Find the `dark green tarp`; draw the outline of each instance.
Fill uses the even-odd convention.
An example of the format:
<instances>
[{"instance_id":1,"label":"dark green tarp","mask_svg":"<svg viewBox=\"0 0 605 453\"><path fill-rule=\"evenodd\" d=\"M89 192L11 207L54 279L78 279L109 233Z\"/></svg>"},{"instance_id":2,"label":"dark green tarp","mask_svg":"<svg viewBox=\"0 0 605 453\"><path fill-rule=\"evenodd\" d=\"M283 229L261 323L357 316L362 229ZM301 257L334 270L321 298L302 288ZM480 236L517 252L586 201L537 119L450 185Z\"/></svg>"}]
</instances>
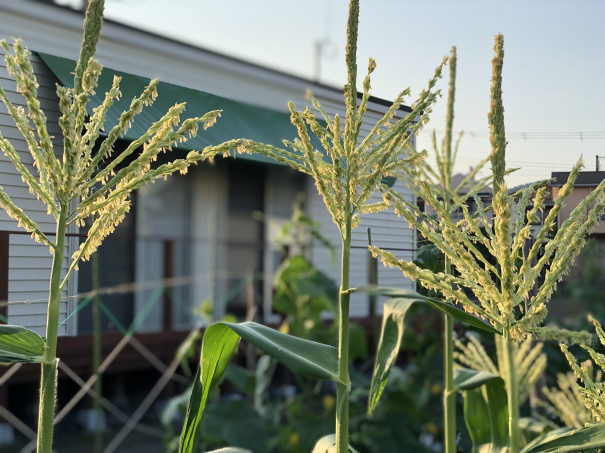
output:
<instances>
[{"instance_id":1,"label":"dark green tarp","mask_svg":"<svg viewBox=\"0 0 605 453\"><path fill-rule=\"evenodd\" d=\"M126 140L137 140L148 128L153 123L160 119L170 107L177 103L186 102L186 110L182 118L201 116L212 110L222 110L221 116L215 125L204 131L201 127L196 137L178 145L178 150L200 150L209 145L215 145L231 139L244 138L281 147L284 139L293 140L297 135L297 131L291 123L289 114L232 100L204 92L167 83L161 81L158 86L158 96L153 105L145 107L141 113L136 116L133 125L122 138ZM105 94L111 87L114 75L121 76L120 89L122 95L119 101L114 104L107 115L104 129L108 131L117 123L120 114L129 107L133 98L140 96L150 79L110 69L104 67L95 95L91 97L88 107L89 111L101 104ZM38 54L64 86L73 87L73 73L76 65L75 61L43 53ZM241 154L241 158L270 163L278 163L260 154Z\"/></svg>"}]
</instances>

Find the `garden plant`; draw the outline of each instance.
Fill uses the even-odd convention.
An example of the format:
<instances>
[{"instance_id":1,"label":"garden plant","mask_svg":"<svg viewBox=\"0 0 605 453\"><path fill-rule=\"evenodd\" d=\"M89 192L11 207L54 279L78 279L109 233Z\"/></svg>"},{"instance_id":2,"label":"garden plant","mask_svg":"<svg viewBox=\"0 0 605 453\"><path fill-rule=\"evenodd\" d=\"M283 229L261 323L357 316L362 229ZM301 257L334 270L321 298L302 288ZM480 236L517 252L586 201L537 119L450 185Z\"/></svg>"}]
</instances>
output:
<instances>
[{"instance_id":1,"label":"garden plant","mask_svg":"<svg viewBox=\"0 0 605 453\"><path fill-rule=\"evenodd\" d=\"M57 375L57 341L61 297L68 279L80 261L89 259L104 239L124 218L130 207L130 195L134 190L177 171L185 173L190 165L207 159L238 146L238 141L208 147L198 152L191 152L184 158L176 159L162 165L153 165L159 154L195 135L200 125L206 128L212 126L220 115L220 111L212 111L203 116L181 120L185 103L175 105L142 136L113 156L116 143L143 109L155 101L158 81L152 80L142 94L133 100L129 109L121 114L118 123L109 127L105 139L100 138L107 112L120 97L120 78L116 77L102 104L94 108L88 106L89 97L94 93L103 67L93 56L101 33L104 0L90 0L86 13L82 46L75 70L73 87L58 86L57 91L61 116L58 122L62 132L62 141L56 142L49 136L46 117L37 98L38 83L29 59L30 53L18 39L11 45L5 41L0 42L6 53L6 66L24 100L25 108L14 104L0 86L0 98L27 144L34 168L24 163L25 159L0 132L0 148L18 171L32 193L47 206L48 213L56 220L56 233L53 240L0 188L0 207L38 242L47 245L53 258L50 280L45 340L34 332L19 326L0 325L0 363L31 362L41 363L41 372L37 452L51 453L52 447ZM81 225L88 219L92 222L87 237L71 257L65 257L67 228L72 224ZM62 274L62 266L67 258L68 271Z\"/></svg>"},{"instance_id":2,"label":"garden plant","mask_svg":"<svg viewBox=\"0 0 605 453\"><path fill-rule=\"evenodd\" d=\"M581 161L576 164L545 219L533 243L528 246L532 224L541 210L546 196L545 182L533 184L515 194L509 194L506 187L504 114L502 96L503 36L497 35L495 47L496 55L492 63L491 109L489 115L493 184L492 221L490 209L476 196L477 213L471 213L465 204L461 205L464 218L457 222L451 218L445 203L428 190L424 190L425 201L436 210L437 219L430 217L393 191L385 192L385 200L393 205L396 211L442 251L455 268L457 274L435 273L399 259L388 252L372 246L373 253L379 254L386 265L400 268L405 275L418 280L423 286L462 306L468 313L485 320L502 336L498 374L503 375L506 395L504 419L509 421L507 432L499 438L482 438L479 432L470 433L482 442L475 449L504 449L513 453L521 451L580 451L605 445L605 425L599 424L573 431L564 431L538 438L528 445L521 445L519 368L517 357L518 343L529 338L550 339L568 343L590 343L591 337L585 333L566 331L543 327L547 304L558 282L569 269L605 207L605 181L575 208L568 219L563 222L553 236L549 237L557 223L557 216L580 171ZM478 430L489 430L484 419ZM460 384L457 389L464 390L470 387ZM484 249L493 260L487 259Z\"/></svg>"},{"instance_id":3,"label":"garden plant","mask_svg":"<svg viewBox=\"0 0 605 453\"><path fill-rule=\"evenodd\" d=\"M557 229L557 217L581 169L580 161L574 168L531 244L532 225L542 209L546 194L545 182L533 184L517 193L509 193L506 186L504 115L502 96L503 36L496 36L491 93L490 123L493 206L484 206L476 193L486 180L473 181L482 163L459 188L451 186L456 150L451 149L456 55L453 50L446 132L441 152L436 145L437 172L424 163L425 153L410 150L410 139L423 127L439 94L435 87L447 59L440 64L408 114L398 119L398 108L410 91L405 89L365 137L359 135L370 97L370 76L376 65L371 59L358 103L356 55L360 0L350 1L346 53L345 118L329 116L316 99L310 98L319 120L310 108L300 111L290 104L291 119L298 131L298 138L285 144L284 149L242 139L211 146L161 165L155 163L159 154L197 134L198 126L210 127L220 115L219 110L181 121L186 104L176 104L145 133L122 149L117 143L143 109L155 101L158 81L154 79L112 126L104 126L107 113L121 96L118 76L101 104L93 108L88 103L97 86L103 66L93 58L101 31L104 0L89 0L84 26L84 36L71 87L57 87L62 138L54 143L49 134L46 117L37 98L38 85L27 50L18 39L11 45L1 40L7 68L24 100L24 106L15 105L0 86L0 98L28 146L29 156L22 155L0 132L0 146L33 194L45 204L56 225L55 235L50 237L0 188L0 206L37 241L48 246L52 257L45 338L20 326L0 325L0 363L32 362L41 364L38 452L52 452L58 357L59 308L65 285L80 261L87 260L127 214L133 190L221 153L233 151L264 154L312 177L341 236L341 278L338 293L337 346L328 345L283 333L255 323L217 323L207 327L203 339L200 366L195 376L178 449L182 452L197 451L200 424L210 394L222 378L242 337L291 369L295 374L336 383L334 434L316 440L314 453L355 451L349 444L349 401L351 392L349 303L353 289L350 278L352 232L363 215L392 207L445 255L444 270L426 269L372 245L371 251L440 297L422 296L410 291L370 288L364 290L393 297L384 305L384 320L370 389L369 410L374 411L383 395L402 340L404 317L410 305L420 300L445 313L445 451L456 452L455 392L465 390L467 407L467 425L476 451L537 452L583 451L605 447L603 383L579 364L565 344L561 347L582 385L572 382L574 401L583 400L590 412L574 422L578 429L565 428L542 434L529 441L521 435L520 404L538 369L519 358L521 354L539 358L541 349L529 343L533 339L582 344L597 366L605 370L605 359L590 346L592 335L543 327L547 303L605 209L605 181L575 208ZM499 361L475 360L487 354L477 342L463 346L459 358L479 371L460 370L454 374L452 331L453 318L497 335ZM436 212L436 217L430 217L409 200L382 185L383 178L401 174ZM65 256L67 231L71 224L81 226L86 220L92 224L85 239L73 256ZM598 338L605 346L605 335L599 322L594 322ZM496 399L467 391L482 387ZM453 210L462 210L462 220L452 220ZM385 197L377 202L371 196L381 189ZM472 199L478 209L472 213L465 201ZM263 391L270 380L265 372ZM219 451L244 451L234 447ZM32 158L33 167L23 162Z\"/></svg>"},{"instance_id":4,"label":"garden plant","mask_svg":"<svg viewBox=\"0 0 605 453\"><path fill-rule=\"evenodd\" d=\"M458 137L457 142L453 144L453 130L457 59L456 48L452 47L448 64L449 70L449 80L445 135L440 148L437 144L436 132L433 133L433 153L436 163L435 171L427 159L420 160L414 165L410 165L402 169L401 178L412 191L419 197L425 200L435 197L442 202L444 211L451 217L469 198L486 187L489 182L489 177L475 179L489 159L485 159L473 168L456 186L453 182L454 170L462 133ZM454 318L448 314L444 314L443 348L444 352L444 392L443 399L445 439L444 445L446 453L452 453L456 451L456 393L454 389L454 368L453 353L454 349L453 326ZM450 257L444 256L443 269L445 274L452 274ZM426 244L426 246L435 249L433 244Z\"/></svg>"},{"instance_id":5,"label":"garden plant","mask_svg":"<svg viewBox=\"0 0 605 453\"><path fill-rule=\"evenodd\" d=\"M357 63L356 59L359 1L350 1L347 31L346 60L348 77L345 92L346 116L344 120L338 115L331 118L316 99L312 98L313 105L323 118L320 122L309 108L301 112L290 103L291 121L298 128L299 139L285 143L291 150L282 149L263 144L247 142L242 148L250 152L262 153L313 177L318 191L342 237L341 277L339 295L338 348L293 337L254 323L232 324L225 323L212 325L205 332L202 348L200 373L196 378L181 440L181 451L193 452L198 424L211 389L217 385L241 337L273 356L297 373L316 378L334 380L337 386L335 436L318 440L316 451L325 451L334 443L337 453L348 452L349 398L350 391L349 364L349 324L351 231L359 222L359 215L386 209L386 202L371 202L370 196L379 188L384 177L398 172L402 167L419 158L422 154L405 155L404 151L412 136L422 128L439 94L434 88L446 59L438 66L426 90L422 92L409 113L403 118L394 120L397 109L410 89L401 92L387 112L364 138L359 136L370 95L370 74L375 70L375 62L370 60L367 75L363 82L363 96L358 106L357 97ZM315 139L324 150L315 149Z\"/></svg>"}]
</instances>

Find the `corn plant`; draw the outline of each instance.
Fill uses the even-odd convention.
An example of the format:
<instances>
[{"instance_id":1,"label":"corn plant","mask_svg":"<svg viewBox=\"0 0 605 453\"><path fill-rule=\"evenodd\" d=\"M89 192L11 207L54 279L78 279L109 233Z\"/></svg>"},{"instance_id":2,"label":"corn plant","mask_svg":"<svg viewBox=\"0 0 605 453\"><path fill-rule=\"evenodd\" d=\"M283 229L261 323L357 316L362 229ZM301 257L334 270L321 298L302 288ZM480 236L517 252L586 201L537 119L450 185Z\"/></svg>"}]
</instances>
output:
<instances>
[{"instance_id":1,"label":"corn plant","mask_svg":"<svg viewBox=\"0 0 605 453\"><path fill-rule=\"evenodd\" d=\"M80 261L88 260L102 242L124 218L130 207L130 194L140 187L177 171L185 173L189 165L236 147L239 142L235 141L189 153L186 157L158 166L153 165L159 154L195 135L200 124L205 128L213 125L221 111L211 111L203 116L180 121L185 108L185 103L175 105L143 135L114 156L114 145L145 107L152 104L157 94L157 80L152 80L141 95L133 100L129 109L122 113L117 124L108 130L106 138L100 138L107 112L120 97L120 78L116 77L102 104L93 109L87 109L87 104L97 85L103 66L93 57L101 31L104 0L89 0L84 23L84 35L80 55L75 68L73 87L56 87L61 115L59 125L62 131L62 142L54 144L48 132L46 117L37 98L38 83L29 59L30 54L19 39L11 45L4 40L0 43L6 51L6 63L9 74L15 79L18 91L23 95L26 108L14 105L0 86L0 98L27 143L35 168L23 164L23 157L0 132L0 148L18 171L32 193L47 206L48 212L56 221L56 234L53 240L43 233L39 225L11 200L0 186L0 207L37 241L47 246L53 258L50 280L45 340L34 332L18 326L0 326L0 362L36 362L41 364L40 400L37 443L39 452L51 452L52 445L57 373L57 341L61 295L70 276ZM69 225L82 225L89 217L93 224L79 249L68 259L69 269L62 277L62 264L64 260L66 231Z\"/></svg>"},{"instance_id":2,"label":"corn plant","mask_svg":"<svg viewBox=\"0 0 605 453\"><path fill-rule=\"evenodd\" d=\"M404 156L404 151L411 138L426 123L432 105L439 95L433 88L441 74L445 59L437 68L426 90L421 93L408 115L396 121L394 117L398 107L409 93L409 88L399 94L383 118L376 123L367 136L360 137L361 127L370 96L370 74L375 70L375 61L369 60L368 75L364 78L361 102L357 104L357 64L356 59L359 1L351 0L347 31L346 60L348 76L345 92L346 116L344 120L338 115L330 117L315 98L310 99L324 121L317 120L311 109L297 111L294 105L290 103L291 121L297 127L299 138L284 144L290 149L283 149L261 144L248 142L243 145L246 151L262 153L313 177L318 191L341 234L342 251L338 325L339 331L337 348L292 337L253 323L235 324L215 324L206 330L202 346L201 369L195 383L181 440L181 451L192 451L195 441L195 434L208 394L218 382L241 337L251 342L287 365L295 372L321 379L332 379L337 385L335 437L318 441L318 451L325 451L334 442L337 453L345 453L348 448L348 405L350 388L348 347L350 286L349 276L352 229L359 223L359 215L383 210L387 204L383 202L373 203L369 198L381 185L382 177L396 173L409 162L417 159L421 153ZM315 149L316 143L320 144L323 150Z\"/></svg>"},{"instance_id":3,"label":"corn plant","mask_svg":"<svg viewBox=\"0 0 605 453\"><path fill-rule=\"evenodd\" d=\"M519 402L521 406L528 398L531 390L546 368L547 362L546 354L542 352L544 344L540 342L535 342L529 338L519 343L515 343L514 353ZM468 336L468 342L464 343L456 338L455 342L457 350L454 354L454 359L459 363L469 368L498 376L504 379L504 367L499 365L504 356L502 336L494 336L496 348L496 364L491 358L479 340L474 336Z\"/></svg>"},{"instance_id":4,"label":"corn plant","mask_svg":"<svg viewBox=\"0 0 605 453\"><path fill-rule=\"evenodd\" d=\"M543 400L538 400L538 405L545 409L548 414L556 416L565 426L572 428L580 428L596 422L590 410L586 407L585 398L583 391L583 387L577 384L578 378L574 372L568 372L566 373L558 373L556 377L556 387L542 387L541 392L543 396ZM594 371L594 365L592 361L588 360L578 364L574 361L574 367L579 366L581 376L588 376L591 382L603 382L601 370Z\"/></svg>"},{"instance_id":5,"label":"corn plant","mask_svg":"<svg viewBox=\"0 0 605 453\"><path fill-rule=\"evenodd\" d=\"M435 171L426 160L419 161L416 165L407 166L400 177L415 194L425 200L435 196L442 204L444 210L451 216L473 193L478 192L487 185L489 178L474 179L489 159L484 160L474 167L458 185L453 185L454 168L461 138L462 132L453 147L453 130L456 72L457 57L456 48L452 47L449 62L449 83L445 135L442 142L441 149L437 144L436 132L432 134L433 150L437 166ZM446 314L444 329L444 405L445 449L446 453L456 452L456 416L453 361L453 317ZM445 255L445 274L451 274L451 260Z\"/></svg>"},{"instance_id":6,"label":"corn plant","mask_svg":"<svg viewBox=\"0 0 605 453\"><path fill-rule=\"evenodd\" d=\"M431 194L427 201L436 209L437 219L430 217L392 191L385 194L385 200L393 204L396 211L433 243L450 259L458 274L433 273L396 258L393 254L375 247L370 248L387 266L396 266L408 277L417 279L425 288L439 292L446 298L460 305L471 314L485 320L503 336L502 361L500 365L504 376L508 414L508 449L512 453L522 450L519 423L519 390L515 357L515 343L531 336L541 338L559 337L571 342L586 340L585 335L568 332L558 332L540 326L547 315L547 304L558 282L569 269L605 207L605 181L575 208L550 240L549 235L556 225L558 214L581 168L581 161L574 167L535 239L534 245L526 246L531 234L532 224L542 209L547 190L542 183L533 184L515 194L509 194L506 187L504 111L502 101L503 36L498 34L495 45L495 56L492 62L491 107L488 116L492 149L490 157L493 177L493 227L486 208L475 194L477 213L471 214L466 204L461 206L464 218L458 222L453 221L443 203ZM523 451L543 451L540 442ZM495 263L487 259L484 250L492 257ZM539 279L543 274L544 280L541 284Z\"/></svg>"},{"instance_id":7,"label":"corn plant","mask_svg":"<svg viewBox=\"0 0 605 453\"><path fill-rule=\"evenodd\" d=\"M588 344L582 344L582 346L588 353L592 361L600 368L597 372L593 372L594 367L591 362L583 364L578 364L566 345L562 343L560 346L572 369L578 381L580 381L581 385L574 381L574 385L573 390L580 393L584 404L590 414L587 422L585 420L586 425L593 423L605 422L605 403L604 405L605 384L602 378L602 374L605 369L605 356L597 351ZM605 345L605 333L600 322L590 316L589 319L593 322L600 345Z\"/></svg>"}]
</instances>

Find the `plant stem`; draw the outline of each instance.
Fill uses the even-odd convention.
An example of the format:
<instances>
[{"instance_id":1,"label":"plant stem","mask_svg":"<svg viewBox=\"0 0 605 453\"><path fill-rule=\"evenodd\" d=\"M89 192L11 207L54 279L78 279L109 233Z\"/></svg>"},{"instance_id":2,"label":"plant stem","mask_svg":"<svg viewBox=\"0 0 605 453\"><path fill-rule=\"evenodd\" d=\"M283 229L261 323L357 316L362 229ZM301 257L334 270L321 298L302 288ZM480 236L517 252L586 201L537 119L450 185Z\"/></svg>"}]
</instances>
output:
<instances>
[{"instance_id":1,"label":"plant stem","mask_svg":"<svg viewBox=\"0 0 605 453\"><path fill-rule=\"evenodd\" d=\"M505 375L505 382L507 393L507 401L509 417L509 453L518 453L520 450L519 412L519 405L518 386L516 373L515 356L515 344L513 340L507 332L505 332L504 345Z\"/></svg>"},{"instance_id":2,"label":"plant stem","mask_svg":"<svg viewBox=\"0 0 605 453\"><path fill-rule=\"evenodd\" d=\"M336 453L348 453L349 392L350 388L348 365L349 359L349 312L350 294L348 293L349 285L350 252L351 248L351 215L347 211L345 229L342 241L341 284L339 298L339 332L338 345L339 363L338 370L339 378L342 383L337 383L336 416Z\"/></svg>"},{"instance_id":3,"label":"plant stem","mask_svg":"<svg viewBox=\"0 0 605 453\"><path fill-rule=\"evenodd\" d=\"M61 293L61 274L64 252L68 205L66 204L61 206L59 217L57 222L56 237L51 274L47 317L45 361L42 365L41 376L37 446L37 453L52 453L54 417L57 373L57 360L56 355Z\"/></svg>"},{"instance_id":4,"label":"plant stem","mask_svg":"<svg viewBox=\"0 0 605 453\"><path fill-rule=\"evenodd\" d=\"M453 373L453 318L445 313L444 340L444 379L445 383L444 387L443 404L444 409L445 449L445 453L456 453L456 394L454 390ZM451 263L448 257L445 257L445 274L451 275Z\"/></svg>"}]
</instances>

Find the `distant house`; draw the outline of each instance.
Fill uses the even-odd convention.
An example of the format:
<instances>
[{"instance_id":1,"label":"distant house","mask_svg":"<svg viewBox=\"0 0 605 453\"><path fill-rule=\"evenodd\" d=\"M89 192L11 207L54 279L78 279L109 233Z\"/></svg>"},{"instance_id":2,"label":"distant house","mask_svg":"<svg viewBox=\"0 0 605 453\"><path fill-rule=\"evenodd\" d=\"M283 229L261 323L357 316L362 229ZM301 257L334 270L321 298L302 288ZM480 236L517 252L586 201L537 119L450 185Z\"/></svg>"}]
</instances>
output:
<instances>
[{"instance_id":1,"label":"distant house","mask_svg":"<svg viewBox=\"0 0 605 453\"><path fill-rule=\"evenodd\" d=\"M595 189L602 181L605 177L605 172L601 171L581 171L575 181L573 192L567 198L565 204L561 209L559 213L559 226L568 218L575 207ZM553 189L553 199L556 199L561 187L566 183L570 173L568 172L552 172L552 178L556 180L552 183ZM592 235L600 240L605 241L605 216L603 216L597 224Z\"/></svg>"},{"instance_id":2,"label":"distant house","mask_svg":"<svg viewBox=\"0 0 605 453\"><path fill-rule=\"evenodd\" d=\"M491 205L492 195L492 188L487 186L477 193L477 196L485 208ZM422 211L430 215L435 214L435 210L431 205L427 205L425 201L419 197L417 199L417 204ZM452 176L451 186L455 188L459 186L468 175L461 173L457 173ZM474 198L470 196L465 200L470 214L476 213L478 207ZM458 207L452 214L452 219L457 220L463 219L463 212L461 207ZM463 196L467 194L469 190L461 190L458 195Z\"/></svg>"},{"instance_id":3,"label":"distant house","mask_svg":"<svg viewBox=\"0 0 605 453\"><path fill-rule=\"evenodd\" d=\"M322 232L337 246L341 240L310 178L260 156L244 156L233 159L217 158L214 163L197 166L186 175L175 176L139 191L133 201L133 211L101 250L101 286L107 289L103 299L114 318L104 317L103 330L112 333L140 318L136 332L182 332L203 322L200 310L203 300L213 300L218 306L218 313L231 312L244 318L253 304L258 321L273 322L276 318L271 308L272 276L280 261L280 250L275 241L281 225L290 217L291 204L299 191L306 194L305 210L321 224ZM123 78L121 90L126 104L139 93L147 78L159 77L162 83L157 103L160 109L177 102L188 101L188 114L199 114L215 108L225 108L219 123L174 153L233 138L245 137L279 146L282 139L292 139L297 132L289 123L288 100L303 108L309 103L304 94L310 89L328 112L344 114L342 90L313 82L109 21L105 22L97 56L106 68L102 84L118 73ZM32 62L39 81L42 106L47 113L51 134L60 137L55 83L68 84L81 41L82 13L43 2L0 0L0 29L3 38L20 37L33 52ZM27 326L43 334L50 260L47 250L19 232L15 223L0 211L0 300L6 301L3 311L10 323ZM413 259L415 246L414 232L391 211L364 217L353 237L352 283L367 283L367 227L371 227L373 243L407 259ZM84 264L63 294L61 335L88 335L91 330L90 306L77 312L79 295L91 289L91 267ZM44 207L30 194L7 159L0 152L0 184L47 232L54 229ZM27 147L1 105L0 129L12 141L28 163ZM336 279L340 275L323 246L314 245L311 256L316 265ZM372 97L362 134L370 129L391 103ZM380 268L379 281L383 285L412 288L412 282L403 278L399 271ZM16 104L22 102L1 60L0 82ZM367 315L366 296L353 296L351 316ZM72 253L85 230L72 228L67 251ZM263 211L268 222L260 223L251 216L254 211ZM413 200L411 191L399 183L398 190ZM397 115L406 115L411 109L401 106ZM158 285L170 288L162 294L155 293ZM145 126L135 121L133 134ZM143 123L153 121L153 108L150 117L143 116Z\"/></svg>"},{"instance_id":4,"label":"distant house","mask_svg":"<svg viewBox=\"0 0 605 453\"><path fill-rule=\"evenodd\" d=\"M535 219L532 225L532 237L535 237L543 224L544 220L550 212L553 206L554 200L553 195L554 189L552 183L546 183L545 187L546 191L546 198L544 199L543 208L536 213ZM540 181L536 181L515 186L507 190L509 194L514 194L522 190L535 184ZM525 216L533 207L533 198L535 195L535 191L527 205L525 211Z\"/></svg>"}]
</instances>

